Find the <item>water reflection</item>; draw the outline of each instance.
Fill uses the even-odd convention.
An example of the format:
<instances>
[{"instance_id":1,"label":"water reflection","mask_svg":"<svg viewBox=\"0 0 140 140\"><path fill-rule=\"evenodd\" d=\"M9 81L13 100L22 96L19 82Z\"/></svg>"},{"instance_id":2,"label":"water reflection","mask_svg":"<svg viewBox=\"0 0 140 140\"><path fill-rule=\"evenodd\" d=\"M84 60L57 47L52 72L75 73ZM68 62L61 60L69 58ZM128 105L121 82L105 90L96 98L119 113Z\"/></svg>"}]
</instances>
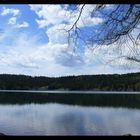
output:
<instances>
[{"instance_id":1,"label":"water reflection","mask_svg":"<svg viewBox=\"0 0 140 140\"><path fill-rule=\"evenodd\" d=\"M0 132L7 134L16 135L120 135L124 134L129 133L136 135L140 134L140 110L138 109L117 108L109 107L85 107L70 105L66 105L50 103L51 104L37 104L15 105L0 105Z\"/></svg>"},{"instance_id":2,"label":"water reflection","mask_svg":"<svg viewBox=\"0 0 140 140\"><path fill-rule=\"evenodd\" d=\"M3 93L5 92L1 92L0 95L0 104L27 104L34 103L38 104L53 103L57 103L73 105L90 106L94 106L118 107L136 108L140 109L140 94L128 94L130 95L124 94L79 94L74 94L54 93L46 94L48 93L32 93L10 92Z\"/></svg>"}]
</instances>

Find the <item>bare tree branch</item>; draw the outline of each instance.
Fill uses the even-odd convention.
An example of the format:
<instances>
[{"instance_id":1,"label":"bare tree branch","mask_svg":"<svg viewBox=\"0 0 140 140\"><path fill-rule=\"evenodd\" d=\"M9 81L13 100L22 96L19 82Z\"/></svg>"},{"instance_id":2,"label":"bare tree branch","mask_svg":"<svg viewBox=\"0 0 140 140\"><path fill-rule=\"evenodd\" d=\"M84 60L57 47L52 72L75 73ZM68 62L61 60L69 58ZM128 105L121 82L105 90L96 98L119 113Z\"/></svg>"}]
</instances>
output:
<instances>
[{"instance_id":1,"label":"bare tree branch","mask_svg":"<svg viewBox=\"0 0 140 140\"><path fill-rule=\"evenodd\" d=\"M119 44L119 42L123 42L121 40L126 40L122 43L124 44L126 42L126 43L131 40L132 44L129 43L127 47L130 49L130 54L127 55L131 55L136 56L138 55L137 51L138 47L136 46L140 45L139 40L140 42L140 30L137 30L137 32L139 32L137 36L135 33L133 33L134 30L139 28L138 25L140 25L140 5L133 4L121 5L122 4L114 5L113 11L105 13L104 10L106 7L107 6L103 4L101 5L97 5L96 8L94 7L92 12L93 13L91 14L96 16L96 12L99 12L103 16L105 20L101 26L98 32L98 34L95 34L87 39L86 42L89 44L97 44L97 46L110 45L115 44L113 43L118 43L118 47L119 46L121 46L120 49L123 48L122 44ZM69 31L73 30L74 28L75 32L74 32L78 39L79 34L80 33L76 31L78 21L82 15L83 9L85 5L82 5L81 9L79 13L78 17L72 26ZM130 57L134 59L132 59L133 60L136 58L134 57ZM97 48L96 46L93 50L96 48ZM131 60L130 59L128 56L129 59L127 60ZM136 61L138 62L137 58ZM93 31L94 33L94 28ZM91 45L94 46L96 45Z\"/></svg>"},{"instance_id":2,"label":"bare tree branch","mask_svg":"<svg viewBox=\"0 0 140 140\"><path fill-rule=\"evenodd\" d=\"M78 16L76 20L73 24L72 27L67 31L69 32L75 27L77 27L77 23L79 20L82 14L84 6L86 5L84 3L81 8Z\"/></svg>"}]
</instances>

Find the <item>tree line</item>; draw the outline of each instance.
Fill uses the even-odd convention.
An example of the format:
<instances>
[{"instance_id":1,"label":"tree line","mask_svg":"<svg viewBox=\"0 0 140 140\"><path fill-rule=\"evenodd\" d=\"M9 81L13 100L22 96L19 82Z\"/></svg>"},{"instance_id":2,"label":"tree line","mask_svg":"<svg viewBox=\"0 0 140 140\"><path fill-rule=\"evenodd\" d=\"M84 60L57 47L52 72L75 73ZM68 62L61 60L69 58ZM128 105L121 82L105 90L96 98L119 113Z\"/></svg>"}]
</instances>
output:
<instances>
[{"instance_id":1,"label":"tree line","mask_svg":"<svg viewBox=\"0 0 140 140\"><path fill-rule=\"evenodd\" d=\"M0 74L0 89L3 90L15 90L13 89L20 90L92 90L110 91L140 91L140 73L131 73L127 74L120 74L96 75L86 75L72 76L58 77L52 78L54 77L44 77L42 76L36 77L24 75L18 75L4 74Z\"/></svg>"}]
</instances>

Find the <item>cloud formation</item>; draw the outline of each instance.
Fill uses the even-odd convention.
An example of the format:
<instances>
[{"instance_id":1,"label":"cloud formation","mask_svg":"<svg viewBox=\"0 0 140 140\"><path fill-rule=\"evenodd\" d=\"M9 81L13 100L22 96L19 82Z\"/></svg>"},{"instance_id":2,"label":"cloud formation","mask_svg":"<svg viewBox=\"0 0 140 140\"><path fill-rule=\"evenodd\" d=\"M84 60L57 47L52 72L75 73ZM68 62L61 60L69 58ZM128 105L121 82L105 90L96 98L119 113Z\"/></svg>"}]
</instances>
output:
<instances>
[{"instance_id":1,"label":"cloud formation","mask_svg":"<svg viewBox=\"0 0 140 140\"><path fill-rule=\"evenodd\" d=\"M70 25L72 25L75 21L79 14L79 10L81 7L82 6L77 7L76 10L73 11L65 7L68 7L68 5L63 6L63 7L60 5L30 5L32 11L33 9L40 19L38 19L36 20L39 25L39 27L45 27L50 25L54 25L63 24L65 23L65 26ZM103 22L103 19L99 17L92 17L91 12L95 6L96 5L86 5L83 10L83 12L79 21L78 24L79 27L87 26L91 26L96 25Z\"/></svg>"},{"instance_id":2,"label":"cloud formation","mask_svg":"<svg viewBox=\"0 0 140 140\"><path fill-rule=\"evenodd\" d=\"M18 28L25 28L29 27L29 23L24 21L22 23L18 24L17 25Z\"/></svg>"},{"instance_id":3,"label":"cloud formation","mask_svg":"<svg viewBox=\"0 0 140 140\"><path fill-rule=\"evenodd\" d=\"M1 9L1 15L0 13L1 16L5 16L9 14L13 15L11 16L16 16L20 14L20 10L18 9L13 8L9 8L3 7L2 11Z\"/></svg>"},{"instance_id":4,"label":"cloud formation","mask_svg":"<svg viewBox=\"0 0 140 140\"><path fill-rule=\"evenodd\" d=\"M33 75L41 75L54 76L71 75L87 74L116 73L121 73L125 72L117 68L126 63L125 59L119 63L115 62L112 62L111 65L106 65L107 62L114 58L118 56L115 48L113 45L110 49L108 46L103 46L94 50L94 46L91 48L85 47L82 43L76 48L73 43L70 47L68 41L68 33L63 29L69 29L74 22L76 17L78 16L78 11L80 7L73 7L73 11L68 5L30 5L28 10L34 13L34 19L32 22L34 25L36 22L36 33L32 34L35 30L35 28L24 19L20 20L19 17L24 14L20 10L13 8L3 8L2 11L1 16L5 16L11 14L10 18L8 20L7 24L11 25L0 37L0 47L4 49L0 49L0 65L3 69L0 69L0 73L6 72L7 73L18 73ZM95 17L91 16L91 12L94 6L95 5L85 5L83 13L78 23L79 28L84 28L97 25L103 22L102 18L97 16ZM39 43L40 37L41 39L40 31L48 37L48 41L44 43ZM29 32L21 32L19 28L26 28L29 27ZM137 70L136 66L133 70Z\"/></svg>"},{"instance_id":5,"label":"cloud formation","mask_svg":"<svg viewBox=\"0 0 140 140\"><path fill-rule=\"evenodd\" d=\"M11 17L8 22L8 24L13 25L15 25L17 21L17 18L15 17Z\"/></svg>"},{"instance_id":6,"label":"cloud formation","mask_svg":"<svg viewBox=\"0 0 140 140\"><path fill-rule=\"evenodd\" d=\"M18 9L13 8L9 8L3 7L1 11L1 14L0 15L3 16L11 15L11 17L9 19L8 24L11 25L12 25L17 28L25 28L29 27L29 23L25 21L24 21L20 23L17 21L19 16L22 14L20 10Z\"/></svg>"}]
</instances>

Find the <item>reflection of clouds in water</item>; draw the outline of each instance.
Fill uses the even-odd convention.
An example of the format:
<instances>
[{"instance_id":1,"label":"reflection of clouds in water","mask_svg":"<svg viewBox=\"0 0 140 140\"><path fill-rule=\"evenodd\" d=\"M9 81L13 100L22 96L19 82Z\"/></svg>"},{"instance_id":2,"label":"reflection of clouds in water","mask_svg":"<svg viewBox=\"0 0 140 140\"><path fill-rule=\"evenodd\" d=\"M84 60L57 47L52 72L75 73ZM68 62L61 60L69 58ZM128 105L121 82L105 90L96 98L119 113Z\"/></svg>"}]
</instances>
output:
<instances>
[{"instance_id":1,"label":"reflection of clouds in water","mask_svg":"<svg viewBox=\"0 0 140 140\"><path fill-rule=\"evenodd\" d=\"M111 108L103 107L105 108L95 107L87 107L73 106L57 104L41 104L43 105L35 104L30 104L28 105L0 105L0 132L2 132L8 134L13 134L26 135L30 134L35 135L87 135L117 135L129 133L134 134L140 134L140 110L135 109L117 108Z\"/></svg>"}]
</instances>

